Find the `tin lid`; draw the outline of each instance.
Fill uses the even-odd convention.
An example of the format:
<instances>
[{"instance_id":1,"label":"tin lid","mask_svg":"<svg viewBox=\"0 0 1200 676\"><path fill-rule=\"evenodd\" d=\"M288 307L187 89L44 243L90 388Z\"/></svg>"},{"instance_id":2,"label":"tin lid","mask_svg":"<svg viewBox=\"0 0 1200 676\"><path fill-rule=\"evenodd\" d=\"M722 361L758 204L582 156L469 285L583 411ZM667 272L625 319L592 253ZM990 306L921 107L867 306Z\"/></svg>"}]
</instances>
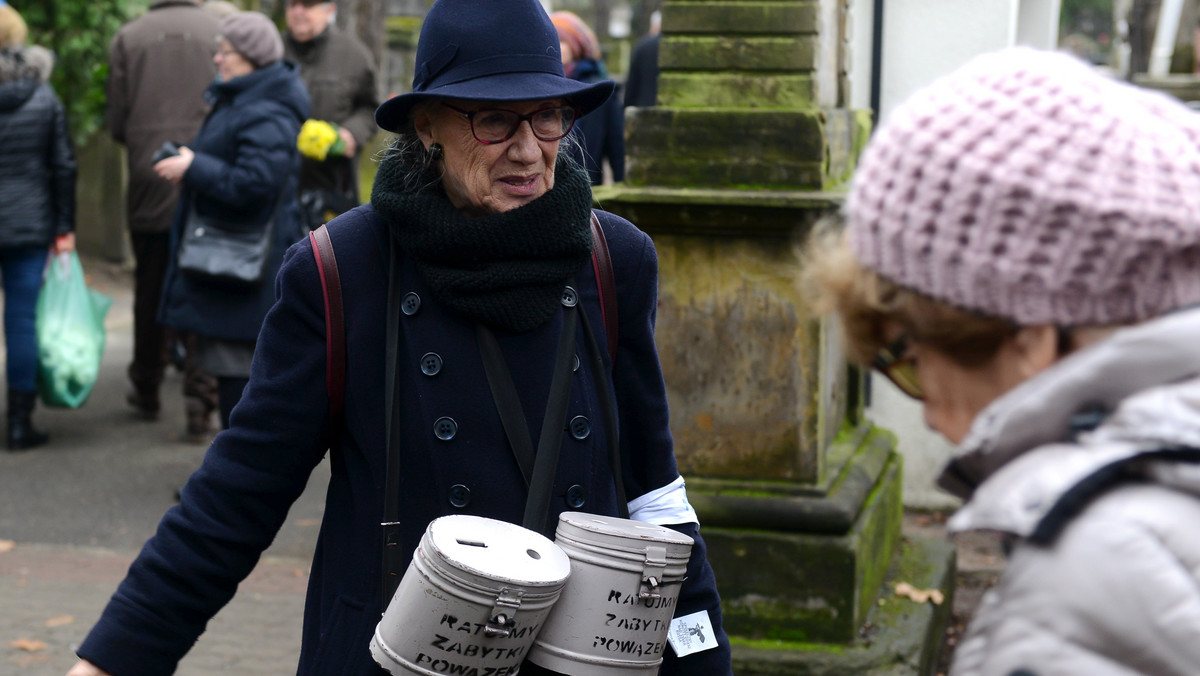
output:
<instances>
[{"instance_id":1,"label":"tin lid","mask_svg":"<svg viewBox=\"0 0 1200 676\"><path fill-rule=\"evenodd\" d=\"M470 515L450 515L436 519L429 524L423 542L430 545L440 562L466 574L483 586L517 585L527 587L562 587L570 573L570 560L562 550L550 540L538 533L507 522Z\"/></svg>"},{"instance_id":2,"label":"tin lid","mask_svg":"<svg viewBox=\"0 0 1200 676\"><path fill-rule=\"evenodd\" d=\"M560 515L556 536L616 550L640 552L649 544L658 544L665 548L667 556L688 560L694 541L692 537L666 527L622 518L577 512L564 512Z\"/></svg>"}]
</instances>

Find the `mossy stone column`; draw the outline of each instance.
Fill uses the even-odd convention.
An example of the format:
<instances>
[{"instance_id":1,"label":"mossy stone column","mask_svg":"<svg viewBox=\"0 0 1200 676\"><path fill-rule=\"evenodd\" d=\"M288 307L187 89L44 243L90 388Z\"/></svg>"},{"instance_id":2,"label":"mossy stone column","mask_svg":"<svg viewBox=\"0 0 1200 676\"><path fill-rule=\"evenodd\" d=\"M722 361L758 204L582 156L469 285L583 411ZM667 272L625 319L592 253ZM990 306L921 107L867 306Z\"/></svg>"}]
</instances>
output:
<instances>
[{"instance_id":1,"label":"mossy stone column","mask_svg":"<svg viewBox=\"0 0 1200 676\"><path fill-rule=\"evenodd\" d=\"M756 662L761 640L788 646L853 643L872 608L899 540L901 463L892 438L861 421L860 376L846 367L832 324L815 317L795 283L802 267L797 245L809 235L815 222L838 207L856 158L870 131L870 113L846 109L847 0L666 0L663 9L657 106L626 110L626 182L595 189L597 205L627 217L653 236L661 261L657 340L667 385L677 457L702 524L723 597L727 628L735 641L737 674L780 673Z\"/></svg>"}]
</instances>

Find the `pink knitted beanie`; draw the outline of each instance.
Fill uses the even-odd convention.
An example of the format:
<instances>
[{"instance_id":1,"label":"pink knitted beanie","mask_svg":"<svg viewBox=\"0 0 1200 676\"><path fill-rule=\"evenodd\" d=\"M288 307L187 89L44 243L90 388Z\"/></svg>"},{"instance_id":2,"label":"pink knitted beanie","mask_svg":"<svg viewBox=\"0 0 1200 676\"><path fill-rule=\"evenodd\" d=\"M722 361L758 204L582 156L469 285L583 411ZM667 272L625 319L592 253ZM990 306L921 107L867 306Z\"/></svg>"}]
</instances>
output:
<instances>
[{"instance_id":1,"label":"pink knitted beanie","mask_svg":"<svg viewBox=\"0 0 1200 676\"><path fill-rule=\"evenodd\" d=\"M864 151L845 208L849 241L859 261L890 281L955 306L1022 324L1101 325L1141 321L1200 300L1200 115L1168 97L1111 79L1066 54L1015 48L980 56L912 96L888 116Z\"/></svg>"}]
</instances>

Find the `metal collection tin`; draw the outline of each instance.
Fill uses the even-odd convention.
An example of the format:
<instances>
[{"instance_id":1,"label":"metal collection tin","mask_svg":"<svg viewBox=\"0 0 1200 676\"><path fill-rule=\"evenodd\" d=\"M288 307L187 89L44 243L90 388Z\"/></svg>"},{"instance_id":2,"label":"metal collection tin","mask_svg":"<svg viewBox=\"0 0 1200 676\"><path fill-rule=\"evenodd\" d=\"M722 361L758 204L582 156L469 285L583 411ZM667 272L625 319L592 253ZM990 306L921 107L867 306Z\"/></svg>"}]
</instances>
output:
<instances>
[{"instance_id":1,"label":"metal collection tin","mask_svg":"<svg viewBox=\"0 0 1200 676\"><path fill-rule=\"evenodd\" d=\"M559 598L572 567L565 553L545 536L510 523L468 515L450 515L431 521L397 590L377 627L369 646L375 661L395 675L484 674L502 676L517 674L554 603Z\"/></svg>"},{"instance_id":2,"label":"metal collection tin","mask_svg":"<svg viewBox=\"0 0 1200 676\"><path fill-rule=\"evenodd\" d=\"M567 511L560 516L555 542L570 557L571 577L530 651L529 661L548 669L574 676L620 676L657 673L667 642L667 635L694 542L691 537L665 527L618 518Z\"/></svg>"}]
</instances>

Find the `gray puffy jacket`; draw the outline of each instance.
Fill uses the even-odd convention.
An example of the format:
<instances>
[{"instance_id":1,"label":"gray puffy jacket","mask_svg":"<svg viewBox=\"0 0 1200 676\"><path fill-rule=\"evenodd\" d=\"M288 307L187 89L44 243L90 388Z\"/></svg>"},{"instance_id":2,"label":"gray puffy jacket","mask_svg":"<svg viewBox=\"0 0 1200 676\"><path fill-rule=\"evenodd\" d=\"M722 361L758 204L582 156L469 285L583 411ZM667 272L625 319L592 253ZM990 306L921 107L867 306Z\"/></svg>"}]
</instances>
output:
<instances>
[{"instance_id":1,"label":"gray puffy jacket","mask_svg":"<svg viewBox=\"0 0 1200 676\"><path fill-rule=\"evenodd\" d=\"M982 412L939 480L942 487L968 500L949 523L951 531L992 530L1010 534L1012 547L1004 574L983 600L955 654L951 676L1075 675L1102 676L1145 674L1164 676L1200 674L1200 450L1200 310L1187 310L1127 329L1067 358L1003 396Z\"/></svg>"}]
</instances>

